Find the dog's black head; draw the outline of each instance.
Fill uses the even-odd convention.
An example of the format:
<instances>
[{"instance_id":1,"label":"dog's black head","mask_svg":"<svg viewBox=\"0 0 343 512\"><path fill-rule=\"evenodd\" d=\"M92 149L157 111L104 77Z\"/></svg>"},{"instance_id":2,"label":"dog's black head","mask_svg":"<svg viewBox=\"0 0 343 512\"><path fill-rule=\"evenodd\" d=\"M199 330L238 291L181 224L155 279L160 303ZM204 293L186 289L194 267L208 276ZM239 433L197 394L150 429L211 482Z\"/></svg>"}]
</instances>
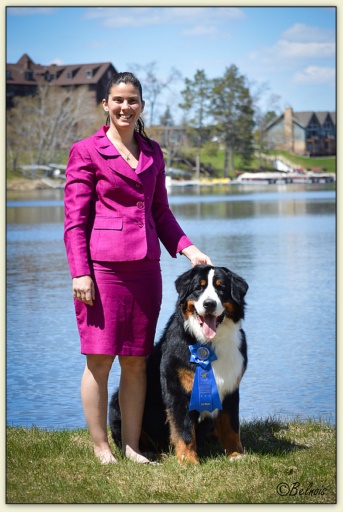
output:
<instances>
[{"instance_id":1,"label":"dog's black head","mask_svg":"<svg viewBox=\"0 0 343 512\"><path fill-rule=\"evenodd\" d=\"M235 323L244 318L244 310L245 302L244 298L248 289L248 285L245 280L225 267L219 267L208 265L197 265L178 277L175 283L176 289L178 293L178 305L181 307L185 320L192 324L192 330L196 329L202 337L207 340L212 339L216 336L218 326L227 318Z\"/></svg>"}]
</instances>

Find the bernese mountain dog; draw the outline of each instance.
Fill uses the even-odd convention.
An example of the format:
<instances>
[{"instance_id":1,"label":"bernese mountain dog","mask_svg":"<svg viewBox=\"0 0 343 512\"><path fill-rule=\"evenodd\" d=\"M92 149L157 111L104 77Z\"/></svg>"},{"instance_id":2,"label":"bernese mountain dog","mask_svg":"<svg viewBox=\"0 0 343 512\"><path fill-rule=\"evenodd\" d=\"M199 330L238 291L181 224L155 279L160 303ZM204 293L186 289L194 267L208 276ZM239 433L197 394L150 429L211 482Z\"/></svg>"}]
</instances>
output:
<instances>
[{"instance_id":1,"label":"bernese mountain dog","mask_svg":"<svg viewBox=\"0 0 343 512\"><path fill-rule=\"evenodd\" d=\"M245 296L249 287L245 280L225 267L206 265L197 265L178 277L175 282L178 297L175 310L169 320L159 341L154 347L153 353L147 358L147 391L140 443L142 451L164 450L171 446L176 451L177 460L198 463L197 442L203 437L204 425L216 436L225 452L231 458L239 458L243 452L240 436L239 421L239 385L247 366L247 345L245 333L241 325L245 310ZM117 446L121 446L121 423L118 390L111 397L109 408L109 421L113 440ZM204 355L212 354L209 360L205 361L206 370L202 370ZM194 384L205 375L205 384ZM212 389L216 400L210 407ZM211 370L212 382L207 372ZM201 377L195 377L198 370ZM191 404L193 395L195 402Z\"/></svg>"}]
</instances>

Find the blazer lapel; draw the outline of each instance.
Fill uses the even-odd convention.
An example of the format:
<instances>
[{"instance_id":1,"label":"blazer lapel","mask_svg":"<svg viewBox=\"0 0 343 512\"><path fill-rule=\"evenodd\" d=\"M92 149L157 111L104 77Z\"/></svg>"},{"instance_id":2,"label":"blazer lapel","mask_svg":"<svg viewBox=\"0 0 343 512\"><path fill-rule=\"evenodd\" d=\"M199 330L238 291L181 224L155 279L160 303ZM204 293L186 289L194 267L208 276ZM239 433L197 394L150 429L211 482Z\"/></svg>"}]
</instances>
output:
<instances>
[{"instance_id":1,"label":"blazer lapel","mask_svg":"<svg viewBox=\"0 0 343 512\"><path fill-rule=\"evenodd\" d=\"M153 158L152 156L153 150L150 146L144 139L143 137L139 136L139 134L136 134L136 139L140 147L140 156L138 164L136 171L137 176L138 175L148 169L153 163Z\"/></svg>"},{"instance_id":2,"label":"blazer lapel","mask_svg":"<svg viewBox=\"0 0 343 512\"><path fill-rule=\"evenodd\" d=\"M142 151L140 157L138 165L136 171L137 176L146 170L152 165L153 161L152 155L146 154Z\"/></svg>"},{"instance_id":3,"label":"blazer lapel","mask_svg":"<svg viewBox=\"0 0 343 512\"><path fill-rule=\"evenodd\" d=\"M137 176L135 171L122 159L120 154L115 147L109 140L106 134L108 127L103 127L94 135L95 147L99 154L106 157L109 165L112 170L134 181L141 182Z\"/></svg>"},{"instance_id":4,"label":"blazer lapel","mask_svg":"<svg viewBox=\"0 0 343 512\"><path fill-rule=\"evenodd\" d=\"M153 163L153 158L152 154L154 150L138 133L134 133L140 148L140 155L136 172L119 156L121 156L113 144L109 140L106 135L107 127L103 126L99 131L94 134L95 147L99 154L107 157L109 165L113 171L121 174L126 177L135 181L140 182L138 175L148 169Z\"/></svg>"}]
</instances>

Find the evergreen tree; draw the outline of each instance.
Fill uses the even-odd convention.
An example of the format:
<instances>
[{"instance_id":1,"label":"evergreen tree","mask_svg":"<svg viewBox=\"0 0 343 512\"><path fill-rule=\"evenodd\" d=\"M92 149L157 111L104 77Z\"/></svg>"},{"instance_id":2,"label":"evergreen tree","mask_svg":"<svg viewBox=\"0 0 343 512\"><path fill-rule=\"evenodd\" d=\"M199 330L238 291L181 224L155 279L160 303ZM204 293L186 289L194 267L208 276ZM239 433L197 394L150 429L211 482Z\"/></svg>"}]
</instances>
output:
<instances>
[{"instance_id":1,"label":"evergreen tree","mask_svg":"<svg viewBox=\"0 0 343 512\"><path fill-rule=\"evenodd\" d=\"M226 69L223 77L214 79L212 92L213 96L211 105L213 119L217 123L217 127L224 145L225 154L224 163L224 177L228 177L229 171L234 169L233 160L235 152L242 156L244 163L250 163L253 153L253 132L254 122L253 117L254 113L252 99L248 88L245 83L245 77L239 74L239 69L234 65Z\"/></svg>"},{"instance_id":2,"label":"evergreen tree","mask_svg":"<svg viewBox=\"0 0 343 512\"><path fill-rule=\"evenodd\" d=\"M181 91L184 101L179 106L187 112L193 114L193 116L189 121L191 135L195 135L196 155L196 177L199 178L200 174L200 157L201 149L208 135L208 130L205 124L208 118L209 110L209 103L211 95L211 87L210 82L207 78L204 70L197 70L192 81L186 77L185 84L185 90Z\"/></svg>"}]
</instances>

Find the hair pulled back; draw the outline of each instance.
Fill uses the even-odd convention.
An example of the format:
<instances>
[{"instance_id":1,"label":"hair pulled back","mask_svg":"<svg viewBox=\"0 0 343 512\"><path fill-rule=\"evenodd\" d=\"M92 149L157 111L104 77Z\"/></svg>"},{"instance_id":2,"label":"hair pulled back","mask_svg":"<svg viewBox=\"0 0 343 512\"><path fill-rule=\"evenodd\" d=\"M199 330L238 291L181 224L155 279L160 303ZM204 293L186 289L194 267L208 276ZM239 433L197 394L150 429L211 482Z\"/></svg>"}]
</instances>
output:
<instances>
[{"instance_id":1,"label":"hair pulled back","mask_svg":"<svg viewBox=\"0 0 343 512\"><path fill-rule=\"evenodd\" d=\"M107 102L109 100L110 92L113 86L121 83L130 84L134 86L139 92L140 98L143 102L143 98L142 85L138 79L133 73L129 72L119 72L114 74L113 74L111 78L107 84L105 92L105 98ZM140 116L137 121L135 126L135 130L142 136L151 144L151 142L145 131L145 128L143 119ZM110 125L110 116L108 115L106 119L106 125Z\"/></svg>"}]
</instances>

